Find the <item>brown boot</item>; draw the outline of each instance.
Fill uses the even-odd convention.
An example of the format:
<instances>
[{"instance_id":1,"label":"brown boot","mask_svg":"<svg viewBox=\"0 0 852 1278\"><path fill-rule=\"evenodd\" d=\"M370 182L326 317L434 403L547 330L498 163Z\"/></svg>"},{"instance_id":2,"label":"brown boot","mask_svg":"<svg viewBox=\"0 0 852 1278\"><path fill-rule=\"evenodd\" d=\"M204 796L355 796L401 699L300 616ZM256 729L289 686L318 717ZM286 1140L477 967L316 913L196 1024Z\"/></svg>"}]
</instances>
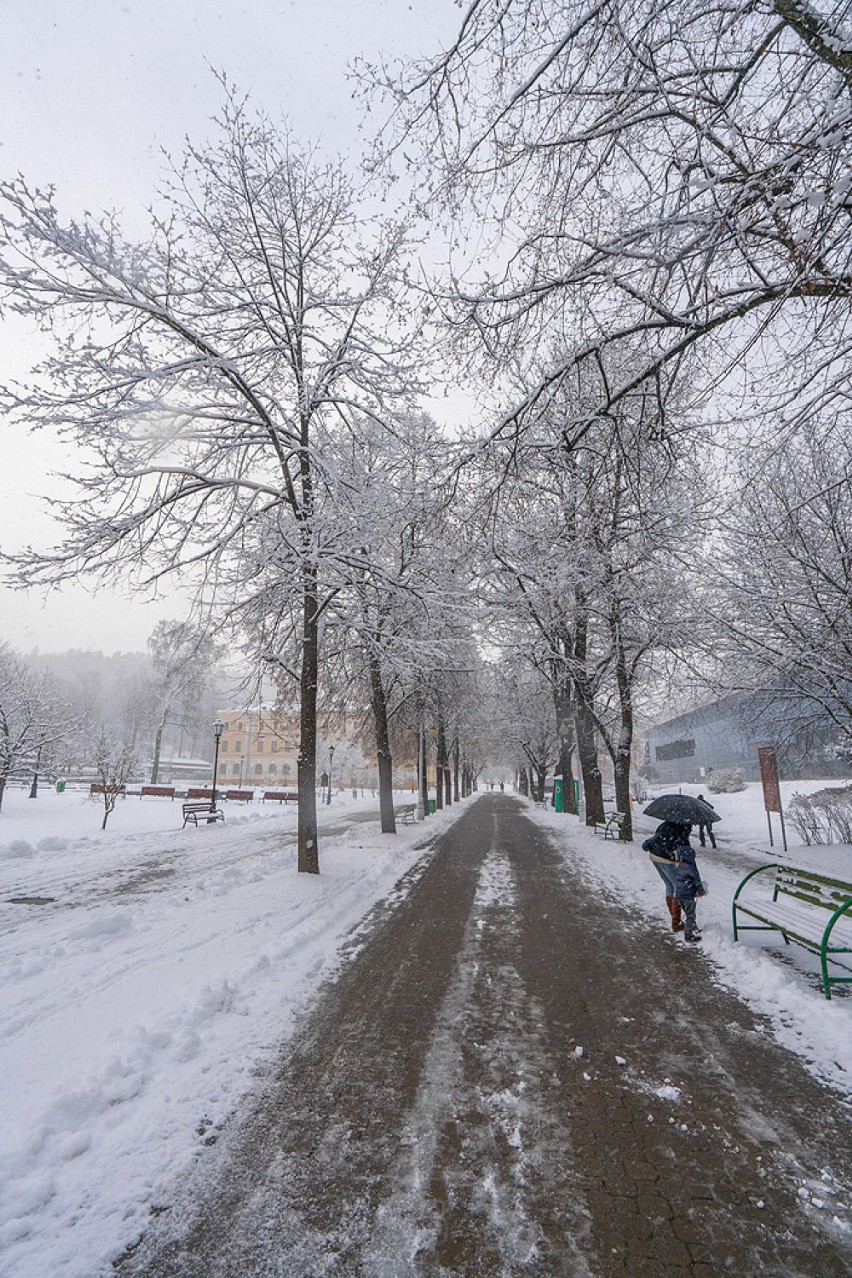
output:
<instances>
[{"instance_id":1,"label":"brown boot","mask_svg":"<svg viewBox=\"0 0 852 1278\"><path fill-rule=\"evenodd\" d=\"M672 931L679 932L684 930L684 926L681 916L681 905L677 898L673 896L667 896L666 901L671 917Z\"/></svg>"}]
</instances>

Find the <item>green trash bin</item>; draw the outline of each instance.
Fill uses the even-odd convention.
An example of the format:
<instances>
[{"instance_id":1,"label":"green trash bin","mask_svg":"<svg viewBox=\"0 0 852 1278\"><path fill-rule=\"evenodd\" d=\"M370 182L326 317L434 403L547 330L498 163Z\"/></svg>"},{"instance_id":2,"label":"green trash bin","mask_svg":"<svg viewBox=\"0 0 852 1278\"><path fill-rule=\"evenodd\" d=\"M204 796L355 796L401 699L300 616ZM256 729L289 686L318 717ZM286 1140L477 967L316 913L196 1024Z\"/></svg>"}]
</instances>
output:
<instances>
[{"instance_id":1,"label":"green trash bin","mask_svg":"<svg viewBox=\"0 0 852 1278\"><path fill-rule=\"evenodd\" d=\"M64 793L66 786L65 780L57 780L55 788L58 794Z\"/></svg>"},{"instance_id":2,"label":"green trash bin","mask_svg":"<svg viewBox=\"0 0 852 1278\"><path fill-rule=\"evenodd\" d=\"M561 814L564 810L563 793L563 778L554 778L554 803L556 812Z\"/></svg>"},{"instance_id":3,"label":"green trash bin","mask_svg":"<svg viewBox=\"0 0 852 1278\"><path fill-rule=\"evenodd\" d=\"M357 800L358 796L358 791L355 787L352 790L352 798Z\"/></svg>"},{"instance_id":4,"label":"green trash bin","mask_svg":"<svg viewBox=\"0 0 852 1278\"><path fill-rule=\"evenodd\" d=\"M428 810L430 814L434 814L436 811L436 799L428 799Z\"/></svg>"}]
</instances>

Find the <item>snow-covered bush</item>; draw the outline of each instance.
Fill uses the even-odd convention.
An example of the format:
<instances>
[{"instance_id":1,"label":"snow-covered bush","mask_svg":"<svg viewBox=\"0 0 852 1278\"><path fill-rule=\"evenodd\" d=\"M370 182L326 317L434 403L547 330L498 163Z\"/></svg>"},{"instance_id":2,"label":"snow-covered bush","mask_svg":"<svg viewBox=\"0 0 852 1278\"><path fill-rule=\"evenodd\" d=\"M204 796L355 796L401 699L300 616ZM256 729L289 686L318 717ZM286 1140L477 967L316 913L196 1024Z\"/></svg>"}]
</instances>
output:
<instances>
[{"instance_id":1,"label":"snow-covered bush","mask_svg":"<svg viewBox=\"0 0 852 1278\"><path fill-rule=\"evenodd\" d=\"M794 794L788 809L788 818L799 835L807 845L836 843L852 845L852 786L823 789L811 795Z\"/></svg>"},{"instance_id":2,"label":"snow-covered bush","mask_svg":"<svg viewBox=\"0 0 852 1278\"><path fill-rule=\"evenodd\" d=\"M742 791L746 788L743 770L739 768L726 768L712 771L707 778L707 788L713 793L732 793Z\"/></svg>"},{"instance_id":3,"label":"snow-covered bush","mask_svg":"<svg viewBox=\"0 0 852 1278\"><path fill-rule=\"evenodd\" d=\"M630 788L630 792L633 798L637 802L645 802L650 796L650 792L646 780L642 776L634 775L631 779Z\"/></svg>"}]
</instances>

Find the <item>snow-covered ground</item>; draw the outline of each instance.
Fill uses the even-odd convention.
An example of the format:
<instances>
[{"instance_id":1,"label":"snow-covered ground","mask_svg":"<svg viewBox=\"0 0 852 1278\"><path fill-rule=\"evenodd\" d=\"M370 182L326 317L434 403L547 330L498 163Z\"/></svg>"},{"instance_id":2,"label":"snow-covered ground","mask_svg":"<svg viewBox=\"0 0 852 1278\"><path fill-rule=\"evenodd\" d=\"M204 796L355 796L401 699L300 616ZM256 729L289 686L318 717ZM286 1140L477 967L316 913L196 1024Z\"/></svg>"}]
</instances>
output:
<instances>
[{"instance_id":1,"label":"snow-covered ground","mask_svg":"<svg viewBox=\"0 0 852 1278\"><path fill-rule=\"evenodd\" d=\"M0 895L4 932L0 969L3 1031L0 1274L5 1278L93 1278L144 1229L165 1185L192 1160L263 1071L321 979L334 971L343 938L424 854L416 847L465 811L462 804L394 837L379 834L375 799L338 796L322 811L321 876L295 874L295 810L259 805L228 809L226 824L181 830L180 801L123 799L102 833L99 808L81 793L44 791L33 801L22 791L7 793L0 819ZM730 941L730 900L737 882L750 867L771 858L759 786L739 795L717 796L719 851L698 854L711 893L698 906L715 975L768 1017L777 1036L832 1086L848 1090L852 1061L852 995L824 999L806 951L782 955L783 944L767 934ZM530 816L550 828L569 856L585 859L607 891L663 923L662 883L637 844L629 848L586 832L573 818L531 808ZM852 874L851 849L800 848L789 830L789 859ZM638 829L651 831L657 822L638 815ZM38 898L45 903L9 904L10 898Z\"/></svg>"},{"instance_id":2,"label":"snow-covered ground","mask_svg":"<svg viewBox=\"0 0 852 1278\"><path fill-rule=\"evenodd\" d=\"M5 1278L91 1278L142 1231L161 1188L214 1133L276 1049L320 979L332 972L342 938L423 854L415 846L457 818L463 804L392 836L380 835L376 799L338 796L321 811L321 876L295 873L295 808L228 806L226 823L182 830L180 801L128 798L120 802L102 833L102 810L82 793L42 791L35 801L19 790L7 793L0 818L0 898L4 929L0 967L3 1051L0 1078L3 1140L0 1155L0 1274ZM43 899L43 904L9 904L21 897Z\"/></svg>"}]
</instances>

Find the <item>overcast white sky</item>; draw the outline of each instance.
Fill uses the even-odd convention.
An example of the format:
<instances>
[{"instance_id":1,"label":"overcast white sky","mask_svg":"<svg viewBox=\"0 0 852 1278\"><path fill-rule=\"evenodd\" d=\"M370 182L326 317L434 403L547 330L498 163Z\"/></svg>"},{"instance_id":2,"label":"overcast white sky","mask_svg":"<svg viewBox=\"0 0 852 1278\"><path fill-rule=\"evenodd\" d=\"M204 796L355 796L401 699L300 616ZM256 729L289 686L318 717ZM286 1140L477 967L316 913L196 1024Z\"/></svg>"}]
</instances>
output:
<instances>
[{"instance_id":1,"label":"overcast white sky","mask_svg":"<svg viewBox=\"0 0 852 1278\"><path fill-rule=\"evenodd\" d=\"M0 172L5 178L22 171L31 182L56 185L63 209L118 207L130 218L152 198L162 149L179 150L184 136L202 137L220 98L209 66L223 70L272 115L288 115L301 137L322 139L331 151L357 150L359 114L345 72L355 55L431 54L453 37L461 16L453 0L232 0L227 4L185 0L0 0ZM45 652L68 648L139 649L160 617L181 615L181 606L147 605L72 589L44 600L0 588L0 638L26 651L37 645ZM29 541L42 545L55 533L34 494L58 491L48 471L73 467L73 457L57 457L49 440L24 436L3 423L0 450L0 544L13 547ZM22 373L33 345L19 325L0 321L0 380Z\"/></svg>"}]
</instances>

